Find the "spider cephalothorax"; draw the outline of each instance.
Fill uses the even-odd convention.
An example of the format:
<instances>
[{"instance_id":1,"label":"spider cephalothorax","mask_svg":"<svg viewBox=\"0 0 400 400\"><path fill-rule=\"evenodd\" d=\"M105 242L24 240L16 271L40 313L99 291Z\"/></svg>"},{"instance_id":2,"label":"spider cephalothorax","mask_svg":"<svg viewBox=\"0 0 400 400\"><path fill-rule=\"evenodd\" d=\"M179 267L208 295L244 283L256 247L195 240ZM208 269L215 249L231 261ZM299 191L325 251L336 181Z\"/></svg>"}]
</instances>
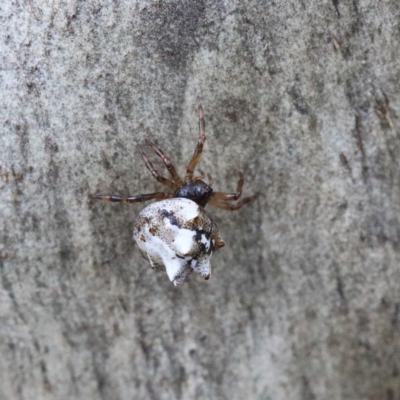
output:
<instances>
[{"instance_id":1,"label":"spider cephalothorax","mask_svg":"<svg viewBox=\"0 0 400 400\"><path fill-rule=\"evenodd\" d=\"M245 198L235 203L230 202L241 198L244 177L241 172L235 193L214 192L212 188L212 177L208 174L208 185L202 179L206 176L202 171L199 177L193 177L195 168L199 160L206 140L204 115L200 100L198 100L199 114L199 138L194 152L187 166L185 178L181 178L170 160L157 145L149 141L145 141L162 160L171 176L170 180L159 174L141 148L138 149L147 167L155 178L161 183L170 188L171 192L158 192L134 196L124 197L117 195L95 195L94 198L113 202L135 203L155 199L163 200L155 203L142 210L135 221L134 237L143 255L148 258L153 268L160 268L164 265L171 281L176 285L182 283L188 273L195 271L199 273L206 279L210 278L211 268L209 261L213 252L225 245L218 232L217 226L203 208L208 204L227 210L237 210L245 204L253 201L257 195Z\"/></svg>"},{"instance_id":2,"label":"spider cephalothorax","mask_svg":"<svg viewBox=\"0 0 400 400\"><path fill-rule=\"evenodd\" d=\"M189 182L179 187L174 193L173 197L180 198L186 198L191 200L203 207L206 205L213 193L212 187L208 185L204 182L200 180L193 182Z\"/></svg>"}]
</instances>

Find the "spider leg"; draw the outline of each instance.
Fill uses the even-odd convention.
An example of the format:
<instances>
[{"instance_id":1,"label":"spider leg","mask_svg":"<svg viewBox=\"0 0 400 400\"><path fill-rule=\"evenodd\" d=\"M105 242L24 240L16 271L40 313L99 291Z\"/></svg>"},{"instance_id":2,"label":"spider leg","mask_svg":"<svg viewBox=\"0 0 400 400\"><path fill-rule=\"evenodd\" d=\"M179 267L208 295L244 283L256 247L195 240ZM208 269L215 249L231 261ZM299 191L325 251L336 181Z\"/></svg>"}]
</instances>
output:
<instances>
[{"instance_id":1,"label":"spider leg","mask_svg":"<svg viewBox=\"0 0 400 400\"><path fill-rule=\"evenodd\" d=\"M155 144L146 139L146 144L151 147L160 158L161 158L172 177L174 181L175 182L179 185L183 184L183 182L176 170L169 157L165 155L165 153Z\"/></svg>"},{"instance_id":2,"label":"spider leg","mask_svg":"<svg viewBox=\"0 0 400 400\"><path fill-rule=\"evenodd\" d=\"M211 195L211 199L220 200L224 200L229 201L236 200L240 198L242 194L242 190L244 182L244 176L242 172L239 173L240 176L239 179L237 186L237 189L235 193L231 193L215 192Z\"/></svg>"},{"instance_id":3,"label":"spider leg","mask_svg":"<svg viewBox=\"0 0 400 400\"><path fill-rule=\"evenodd\" d=\"M157 170L156 170L151 162L144 153L142 149L139 146L139 151L146 165L146 166L152 174L155 179L161 183L171 188L173 188L176 186L173 182L159 174Z\"/></svg>"},{"instance_id":4,"label":"spider leg","mask_svg":"<svg viewBox=\"0 0 400 400\"><path fill-rule=\"evenodd\" d=\"M240 209L243 205L253 202L258 196L258 194L249 197L247 197L241 200L235 204L229 203L213 198L212 197L208 204L215 206L215 207L227 210L231 210L231 211Z\"/></svg>"},{"instance_id":5,"label":"spider leg","mask_svg":"<svg viewBox=\"0 0 400 400\"><path fill-rule=\"evenodd\" d=\"M212 177L210 173L207 173L208 183L209 186L211 187L213 183L213 181Z\"/></svg>"},{"instance_id":6,"label":"spider leg","mask_svg":"<svg viewBox=\"0 0 400 400\"><path fill-rule=\"evenodd\" d=\"M133 203L146 201L154 199L164 199L172 197L172 193L158 192L154 192L156 193L145 194L134 196L124 197L117 195L94 195L90 197L92 198L107 201L114 202Z\"/></svg>"},{"instance_id":7,"label":"spider leg","mask_svg":"<svg viewBox=\"0 0 400 400\"><path fill-rule=\"evenodd\" d=\"M204 179L206 175L205 175L204 171L203 171L199 169L199 171L200 175L198 177L194 178L194 180L195 182L200 181Z\"/></svg>"},{"instance_id":8,"label":"spider leg","mask_svg":"<svg viewBox=\"0 0 400 400\"><path fill-rule=\"evenodd\" d=\"M198 141L193 154L187 166L187 170L185 180L187 182L191 181L193 174L195 168L201 156L202 151L206 140L205 129L205 125L204 114L201 103L200 99L198 99L199 117L199 136Z\"/></svg>"}]
</instances>

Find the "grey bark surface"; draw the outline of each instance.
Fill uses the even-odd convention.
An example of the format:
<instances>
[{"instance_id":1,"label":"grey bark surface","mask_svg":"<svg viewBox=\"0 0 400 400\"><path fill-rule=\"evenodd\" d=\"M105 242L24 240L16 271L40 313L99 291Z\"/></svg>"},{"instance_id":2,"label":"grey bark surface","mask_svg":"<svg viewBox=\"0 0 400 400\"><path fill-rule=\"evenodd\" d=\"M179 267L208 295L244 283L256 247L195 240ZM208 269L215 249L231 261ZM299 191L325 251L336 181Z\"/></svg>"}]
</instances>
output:
<instances>
[{"instance_id":1,"label":"grey bark surface","mask_svg":"<svg viewBox=\"0 0 400 400\"><path fill-rule=\"evenodd\" d=\"M112 1L4 1L0 6L0 399L261 399L265 400L364 399L391 400L400 399L400 224L400 4L398 0L336 1ZM90 193L142 194L161 189L141 161L136 148L146 137L156 141L183 172L197 139L197 96L201 97L206 116L207 140L200 168L213 175L215 190L234 191L240 169L246 174L244 195L260 192L258 201L235 212L206 208L217 223L227 246L212 257L213 273L209 282L192 273L181 287L174 288L165 273L151 270L132 240L133 221L144 204L126 205L87 201ZM164 167L152 156L160 171Z\"/></svg>"}]
</instances>

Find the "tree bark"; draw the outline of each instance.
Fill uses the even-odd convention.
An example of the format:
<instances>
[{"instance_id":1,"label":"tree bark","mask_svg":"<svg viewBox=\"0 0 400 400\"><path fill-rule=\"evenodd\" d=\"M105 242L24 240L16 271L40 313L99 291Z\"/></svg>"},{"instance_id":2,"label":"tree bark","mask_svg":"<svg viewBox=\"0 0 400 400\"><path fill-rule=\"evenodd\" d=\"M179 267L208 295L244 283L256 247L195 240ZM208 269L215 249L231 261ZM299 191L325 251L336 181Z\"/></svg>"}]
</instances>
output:
<instances>
[{"instance_id":1,"label":"tree bark","mask_svg":"<svg viewBox=\"0 0 400 400\"><path fill-rule=\"evenodd\" d=\"M400 4L398 0L342 1L138 1L122 0L51 2L4 0L0 6L0 176L0 399L260 399L269 400L354 399L391 400L400 398L400 344L399 340L400 280L400 129ZM258 201L235 212L206 208L219 227L226 246L212 258L213 273L209 282L194 273L175 289L164 272L151 270L132 239L133 220L144 206L88 201L94 193L134 195L162 190L142 163L136 147L147 138L156 141L183 173L197 140L197 95L202 99L207 125L207 141L199 168L212 174L216 191L235 191L239 170L245 173L244 195L260 192ZM157 168L167 175L157 157L148 152Z\"/></svg>"}]
</instances>

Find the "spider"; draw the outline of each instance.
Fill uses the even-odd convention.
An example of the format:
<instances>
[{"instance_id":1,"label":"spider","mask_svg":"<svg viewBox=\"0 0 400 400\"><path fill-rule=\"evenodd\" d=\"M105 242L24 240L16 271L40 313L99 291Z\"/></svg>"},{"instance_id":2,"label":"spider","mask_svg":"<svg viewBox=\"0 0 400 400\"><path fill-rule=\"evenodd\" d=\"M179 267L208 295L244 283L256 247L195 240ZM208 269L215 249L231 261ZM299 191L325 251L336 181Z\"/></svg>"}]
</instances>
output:
<instances>
[{"instance_id":1,"label":"spider","mask_svg":"<svg viewBox=\"0 0 400 400\"><path fill-rule=\"evenodd\" d=\"M133 196L125 197L117 195L94 195L93 198L106 201L128 203L136 203L156 199L185 198L193 201L203 208L208 204L218 208L228 210L238 210L244 205L254 201L258 195L256 194L242 199L234 204L230 201L236 201L241 197L244 180L244 176L242 172L239 173L240 177L237 185L236 192L230 193L218 192L214 192L212 188L212 178L210 174L207 174L208 180L208 184L203 181L205 175L203 171L199 170L200 176L194 177L194 171L200 159L206 139L204 113L200 99L197 98L199 114L199 134L198 141L193 154L186 168L186 174L183 180L179 175L169 157L155 144L146 139L145 144L152 148L157 155L161 158L172 179L167 179L158 172L145 154L140 146L139 151L146 166L157 181L168 187L172 191L166 192L158 192Z\"/></svg>"}]
</instances>

